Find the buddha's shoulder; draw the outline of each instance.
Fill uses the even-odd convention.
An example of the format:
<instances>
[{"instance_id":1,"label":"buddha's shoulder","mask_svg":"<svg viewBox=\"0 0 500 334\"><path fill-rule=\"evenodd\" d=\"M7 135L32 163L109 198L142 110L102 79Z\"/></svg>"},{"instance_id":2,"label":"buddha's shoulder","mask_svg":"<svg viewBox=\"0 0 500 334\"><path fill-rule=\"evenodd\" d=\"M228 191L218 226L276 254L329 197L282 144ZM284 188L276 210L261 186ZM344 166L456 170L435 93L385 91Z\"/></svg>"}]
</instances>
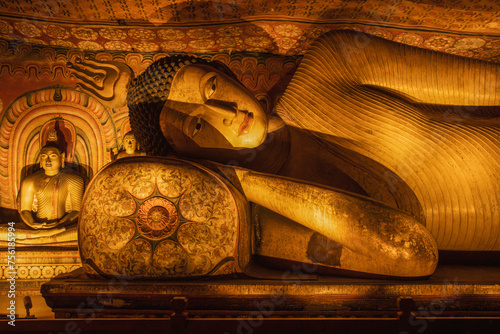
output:
<instances>
[{"instance_id":1,"label":"buddha's shoulder","mask_svg":"<svg viewBox=\"0 0 500 334\"><path fill-rule=\"evenodd\" d=\"M71 169L67 168L63 169L61 169L59 173L59 177L63 180L68 180L79 181L83 182L83 177L77 172Z\"/></svg>"},{"instance_id":2,"label":"buddha's shoulder","mask_svg":"<svg viewBox=\"0 0 500 334\"><path fill-rule=\"evenodd\" d=\"M45 175L44 171L42 170L41 170L34 173L28 175L23 179L22 183L24 184L36 182L38 180L44 177Z\"/></svg>"},{"instance_id":3,"label":"buddha's shoulder","mask_svg":"<svg viewBox=\"0 0 500 334\"><path fill-rule=\"evenodd\" d=\"M368 37L366 38L372 37L374 37L363 32L354 30L349 30L341 29L339 30L331 30L322 34L315 39L315 42L328 40L339 41L355 41L355 40L360 38L361 37L363 38Z\"/></svg>"},{"instance_id":4,"label":"buddha's shoulder","mask_svg":"<svg viewBox=\"0 0 500 334\"><path fill-rule=\"evenodd\" d=\"M332 30L325 33L316 38L308 50L309 51L319 48L330 52L339 52L337 51L347 52L352 51L352 48L356 48L357 51L361 51L374 42L378 45L380 43L394 43L377 36L367 34L361 31L339 29L341 30ZM330 48L333 46L338 46L336 47Z\"/></svg>"}]
</instances>

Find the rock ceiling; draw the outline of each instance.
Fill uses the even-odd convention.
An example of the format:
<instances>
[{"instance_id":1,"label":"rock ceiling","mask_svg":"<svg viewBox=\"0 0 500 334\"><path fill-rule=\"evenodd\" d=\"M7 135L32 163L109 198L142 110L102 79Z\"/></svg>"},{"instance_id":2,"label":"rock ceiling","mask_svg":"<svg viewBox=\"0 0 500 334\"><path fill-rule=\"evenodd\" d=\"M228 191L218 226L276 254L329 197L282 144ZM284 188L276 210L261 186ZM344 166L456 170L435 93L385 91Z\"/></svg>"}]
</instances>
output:
<instances>
[{"instance_id":1,"label":"rock ceiling","mask_svg":"<svg viewBox=\"0 0 500 334\"><path fill-rule=\"evenodd\" d=\"M211 1L177 0L0 0L0 38L8 41L95 51L99 50L147 52L191 52L196 53L246 51L265 52L284 55L303 54L313 39L324 32L333 29L356 29L404 43L487 60L500 61L500 1L496 0L229 0Z\"/></svg>"}]
</instances>

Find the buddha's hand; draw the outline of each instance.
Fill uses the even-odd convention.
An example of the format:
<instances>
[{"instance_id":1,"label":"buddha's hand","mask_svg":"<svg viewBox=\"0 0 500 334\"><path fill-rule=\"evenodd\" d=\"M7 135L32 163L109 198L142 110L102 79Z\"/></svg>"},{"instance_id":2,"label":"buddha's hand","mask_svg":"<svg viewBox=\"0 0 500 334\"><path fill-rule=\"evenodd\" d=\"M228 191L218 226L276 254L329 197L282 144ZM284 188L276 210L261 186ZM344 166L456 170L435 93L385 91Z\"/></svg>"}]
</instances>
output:
<instances>
[{"instance_id":1,"label":"buddha's hand","mask_svg":"<svg viewBox=\"0 0 500 334\"><path fill-rule=\"evenodd\" d=\"M51 229L56 227L60 225L59 222L53 222L51 223L42 223L42 227L39 228L41 229Z\"/></svg>"},{"instance_id":2,"label":"buddha's hand","mask_svg":"<svg viewBox=\"0 0 500 334\"><path fill-rule=\"evenodd\" d=\"M24 223L28 226L34 229L45 229L46 223L43 222L43 223L36 222L33 216L31 211L27 210L23 210L22 212L21 210L21 218Z\"/></svg>"},{"instance_id":3,"label":"buddha's hand","mask_svg":"<svg viewBox=\"0 0 500 334\"><path fill-rule=\"evenodd\" d=\"M69 62L66 64L70 71L72 76L80 81L76 86L81 89L97 98L100 102L109 107L114 108L119 108L126 105L127 91L127 86L131 78L133 78L133 73L130 67L123 63L115 61L100 61L88 59L83 60L77 57L74 63Z\"/></svg>"},{"instance_id":4,"label":"buddha's hand","mask_svg":"<svg viewBox=\"0 0 500 334\"><path fill-rule=\"evenodd\" d=\"M67 220L60 219L62 220L52 222L34 223L33 222L30 226L35 229L52 229L58 227L63 227L66 225L67 225L73 221L66 219Z\"/></svg>"},{"instance_id":5,"label":"buddha's hand","mask_svg":"<svg viewBox=\"0 0 500 334\"><path fill-rule=\"evenodd\" d=\"M45 222L40 223L36 222L31 222L30 224L26 224L29 226L34 229L38 230L45 229L49 229L55 227L54 223L49 223L49 224Z\"/></svg>"},{"instance_id":6,"label":"buddha's hand","mask_svg":"<svg viewBox=\"0 0 500 334\"><path fill-rule=\"evenodd\" d=\"M73 223L76 223L78 219L79 211L75 211L77 210L66 213L57 223L57 226L62 227L69 225Z\"/></svg>"}]
</instances>

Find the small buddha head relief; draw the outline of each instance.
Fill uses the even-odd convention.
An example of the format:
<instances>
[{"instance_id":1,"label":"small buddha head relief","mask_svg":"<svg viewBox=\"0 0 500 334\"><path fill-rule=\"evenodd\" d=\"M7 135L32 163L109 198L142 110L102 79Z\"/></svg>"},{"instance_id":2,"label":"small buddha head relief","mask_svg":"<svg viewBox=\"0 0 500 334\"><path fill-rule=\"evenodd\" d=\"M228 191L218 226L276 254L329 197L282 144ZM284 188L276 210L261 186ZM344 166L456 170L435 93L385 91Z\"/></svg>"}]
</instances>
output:
<instances>
[{"instance_id":1,"label":"small buddha head relief","mask_svg":"<svg viewBox=\"0 0 500 334\"><path fill-rule=\"evenodd\" d=\"M140 149L140 147L132 131L128 131L123 138L123 147L125 151L129 154L133 154L136 150Z\"/></svg>"},{"instance_id":2,"label":"small buddha head relief","mask_svg":"<svg viewBox=\"0 0 500 334\"><path fill-rule=\"evenodd\" d=\"M228 149L255 148L264 142L267 134L267 117L259 102L248 89L241 84L227 66L219 62L207 62L201 58L187 57L173 57L163 60L162 66L163 76L168 91L162 93L165 99L160 117L161 130L169 143L178 153L182 153L194 146L198 148L221 148ZM139 76L135 81L148 80Z\"/></svg>"}]
</instances>

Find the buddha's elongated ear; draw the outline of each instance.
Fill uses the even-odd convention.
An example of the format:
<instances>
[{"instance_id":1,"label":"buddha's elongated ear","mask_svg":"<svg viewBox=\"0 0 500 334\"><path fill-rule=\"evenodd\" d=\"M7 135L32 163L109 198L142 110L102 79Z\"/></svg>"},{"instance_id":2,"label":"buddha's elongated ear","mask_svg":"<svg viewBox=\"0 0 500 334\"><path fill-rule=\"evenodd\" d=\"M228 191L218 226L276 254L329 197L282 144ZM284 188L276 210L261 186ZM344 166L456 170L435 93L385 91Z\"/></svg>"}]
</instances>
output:
<instances>
[{"instance_id":1,"label":"buddha's elongated ear","mask_svg":"<svg viewBox=\"0 0 500 334\"><path fill-rule=\"evenodd\" d=\"M63 153L61 155L61 168L65 168L65 161L66 155L67 154Z\"/></svg>"},{"instance_id":2,"label":"buddha's elongated ear","mask_svg":"<svg viewBox=\"0 0 500 334\"><path fill-rule=\"evenodd\" d=\"M285 126L285 122L282 119L282 118L277 115L273 114L269 115L268 116L268 133L270 133L280 129Z\"/></svg>"}]
</instances>

